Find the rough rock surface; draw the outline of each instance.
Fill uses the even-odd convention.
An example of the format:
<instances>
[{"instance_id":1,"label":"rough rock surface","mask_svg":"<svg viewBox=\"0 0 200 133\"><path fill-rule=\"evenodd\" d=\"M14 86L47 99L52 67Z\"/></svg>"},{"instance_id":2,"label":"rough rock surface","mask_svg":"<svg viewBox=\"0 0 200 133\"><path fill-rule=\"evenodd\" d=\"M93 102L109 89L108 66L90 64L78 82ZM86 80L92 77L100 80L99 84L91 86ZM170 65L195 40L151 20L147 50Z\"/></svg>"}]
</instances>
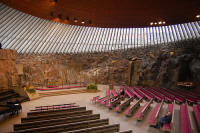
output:
<instances>
[{"instance_id":1,"label":"rough rock surface","mask_svg":"<svg viewBox=\"0 0 200 133\"><path fill-rule=\"evenodd\" d=\"M0 82L1 88L7 88L10 86L18 86L20 87L28 83L29 84L35 86L40 86L55 85L57 86L75 83L85 82L88 83L94 82L100 84L112 84L117 85L128 84L128 79L130 75L129 66L129 60L133 58L138 58L142 61L137 62L139 63L133 61L137 67L134 71L131 76L134 81L133 85L138 85L156 87L176 87L177 81L192 81L198 89L200 86L200 48L199 43L193 42L188 42L181 44L181 47L168 46L152 47L137 49L131 49L124 51L119 51L99 53L81 54L63 54L27 55L16 55L16 51L4 52L7 50L1 50L0 63ZM18 74L15 64L22 66L22 73Z\"/></svg>"},{"instance_id":2,"label":"rough rock surface","mask_svg":"<svg viewBox=\"0 0 200 133\"><path fill-rule=\"evenodd\" d=\"M11 87L16 86L18 81L18 74L17 72L15 60L16 60L16 51L10 50L2 50L1 48L0 53L0 89L7 89Z\"/></svg>"}]
</instances>

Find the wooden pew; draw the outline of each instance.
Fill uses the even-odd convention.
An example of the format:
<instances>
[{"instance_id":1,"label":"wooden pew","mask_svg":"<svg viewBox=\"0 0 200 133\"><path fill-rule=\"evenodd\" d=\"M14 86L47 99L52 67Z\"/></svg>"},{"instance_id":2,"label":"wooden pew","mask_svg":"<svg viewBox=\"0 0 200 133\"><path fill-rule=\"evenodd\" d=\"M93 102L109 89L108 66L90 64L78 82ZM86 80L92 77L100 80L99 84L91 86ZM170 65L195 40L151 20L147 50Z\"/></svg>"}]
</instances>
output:
<instances>
[{"instance_id":1,"label":"wooden pew","mask_svg":"<svg viewBox=\"0 0 200 133\"><path fill-rule=\"evenodd\" d=\"M110 104L114 99L115 101L115 98L120 95L121 90L119 88L118 90L118 96L116 91L117 90L112 90L112 93L113 97L109 97L111 98L105 100L100 103L103 105L107 105L108 107L112 106ZM124 100L125 99L121 97L122 99L120 100ZM126 90L126 89L125 88L125 90Z\"/></svg>"},{"instance_id":2,"label":"wooden pew","mask_svg":"<svg viewBox=\"0 0 200 133\"><path fill-rule=\"evenodd\" d=\"M127 130L128 131L115 132L118 133L132 133L132 130Z\"/></svg>"},{"instance_id":3,"label":"wooden pew","mask_svg":"<svg viewBox=\"0 0 200 133\"><path fill-rule=\"evenodd\" d=\"M140 106L140 102L142 102L142 98L140 99L139 100L134 102L125 110L124 114L128 117L128 116L132 116L133 112L137 110L135 109L138 109Z\"/></svg>"},{"instance_id":4,"label":"wooden pew","mask_svg":"<svg viewBox=\"0 0 200 133\"><path fill-rule=\"evenodd\" d=\"M92 103L96 103L96 102L100 97L101 96L96 96L92 98L91 101Z\"/></svg>"},{"instance_id":5,"label":"wooden pew","mask_svg":"<svg viewBox=\"0 0 200 133\"><path fill-rule=\"evenodd\" d=\"M180 105L181 120L181 133L191 133L192 132L190 123L189 114L187 107L187 105L185 104L181 104L183 105Z\"/></svg>"},{"instance_id":6,"label":"wooden pew","mask_svg":"<svg viewBox=\"0 0 200 133\"><path fill-rule=\"evenodd\" d=\"M39 121L29 122L18 124L14 124L14 131L23 130L28 129L41 127L50 126L62 124L64 124L78 122L92 120L100 119L100 114L91 114L93 115L89 115L75 116L63 118L58 118L47 120L43 120Z\"/></svg>"},{"instance_id":7,"label":"wooden pew","mask_svg":"<svg viewBox=\"0 0 200 133\"><path fill-rule=\"evenodd\" d=\"M134 97L132 97L128 99L116 107L115 110L116 111L119 113L121 112L130 105L131 102L133 101Z\"/></svg>"},{"instance_id":8,"label":"wooden pew","mask_svg":"<svg viewBox=\"0 0 200 133\"><path fill-rule=\"evenodd\" d=\"M173 130L174 118L175 117L174 114L175 110L174 109L175 102L174 100L173 104L168 104L168 112L169 110L172 114L172 118L171 123L167 124L164 124L162 128L161 129L165 131L168 131L169 132Z\"/></svg>"},{"instance_id":9,"label":"wooden pew","mask_svg":"<svg viewBox=\"0 0 200 133\"><path fill-rule=\"evenodd\" d=\"M198 127L200 130L200 105L193 105L193 109L195 116L196 122L197 120Z\"/></svg>"},{"instance_id":10,"label":"wooden pew","mask_svg":"<svg viewBox=\"0 0 200 133\"><path fill-rule=\"evenodd\" d=\"M150 125L151 126L155 126L157 122L162 108L164 102L163 99L161 103L157 103L157 104L152 112L152 113L148 121L148 122Z\"/></svg>"},{"instance_id":11,"label":"wooden pew","mask_svg":"<svg viewBox=\"0 0 200 133\"><path fill-rule=\"evenodd\" d=\"M164 88L166 91L175 97L176 103L180 103L178 104L185 102L185 99L184 98L179 96L178 94L174 92L169 89L166 89Z\"/></svg>"},{"instance_id":12,"label":"wooden pew","mask_svg":"<svg viewBox=\"0 0 200 133\"><path fill-rule=\"evenodd\" d=\"M109 124L109 119L100 119L96 120L92 120L79 122L66 124L56 125L43 127L37 128L27 129L23 130L15 131L15 133L33 133L37 132L38 133L42 133L46 132L51 133L59 132L70 131L76 130L84 128L88 128L100 126L107 125Z\"/></svg>"},{"instance_id":13,"label":"wooden pew","mask_svg":"<svg viewBox=\"0 0 200 133\"><path fill-rule=\"evenodd\" d=\"M101 98L100 97L96 98L97 99L93 102L97 103L101 103L100 102L105 100L109 98L111 95L111 93L109 89L107 89L106 92L106 96L105 96Z\"/></svg>"},{"instance_id":14,"label":"wooden pew","mask_svg":"<svg viewBox=\"0 0 200 133\"><path fill-rule=\"evenodd\" d=\"M135 96L129 89L125 89L125 92L128 97L131 98Z\"/></svg>"},{"instance_id":15,"label":"wooden pew","mask_svg":"<svg viewBox=\"0 0 200 133\"><path fill-rule=\"evenodd\" d=\"M165 91L161 89L157 89L153 88L152 89L161 94L164 96L166 102L168 102L172 103L174 101L174 97L169 94Z\"/></svg>"},{"instance_id":16,"label":"wooden pew","mask_svg":"<svg viewBox=\"0 0 200 133\"><path fill-rule=\"evenodd\" d=\"M56 113L60 114L58 113L68 112L79 111L77 110L82 111L86 110L86 107L75 107L73 108L69 108L57 110L52 110L42 111L28 112L27 115L28 117L33 116L38 116L48 114L58 114Z\"/></svg>"},{"instance_id":17,"label":"wooden pew","mask_svg":"<svg viewBox=\"0 0 200 133\"><path fill-rule=\"evenodd\" d=\"M149 100L154 99L154 96L149 93L143 89L141 88L137 90L140 91L142 93L143 93L144 96Z\"/></svg>"},{"instance_id":18,"label":"wooden pew","mask_svg":"<svg viewBox=\"0 0 200 133\"><path fill-rule=\"evenodd\" d=\"M118 124L114 124L112 125L98 126L99 127L86 128L78 130L75 130L67 132L65 133L114 133L119 131L120 125Z\"/></svg>"},{"instance_id":19,"label":"wooden pew","mask_svg":"<svg viewBox=\"0 0 200 133\"><path fill-rule=\"evenodd\" d=\"M30 110L30 112L39 112L51 110L57 110L70 108L77 107L79 107L79 105L70 105L66 106L54 106L50 108L51 107L45 108L37 108L33 110Z\"/></svg>"},{"instance_id":20,"label":"wooden pew","mask_svg":"<svg viewBox=\"0 0 200 133\"><path fill-rule=\"evenodd\" d=\"M104 105L109 104L112 100L118 96L116 90L114 89L111 91L112 97L106 98L108 99L103 99L103 100L99 102Z\"/></svg>"},{"instance_id":21,"label":"wooden pew","mask_svg":"<svg viewBox=\"0 0 200 133\"><path fill-rule=\"evenodd\" d=\"M145 105L140 108L138 112L137 112L135 116L137 119L138 120L142 120L144 116L150 107L150 106L153 101L153 100L152 98L149 102L145 103Z\"/></svg>"},{"instance_id":22,"label":"wooden pew","mask_svg":"<svg viewBox=\"0 0 200 133\"><path fill-rule=\"evenodd\" d=\"M144 88L144 89L153 95L154 95L155 99L160 102L164 99L164 97L154 91L150 89Z\"/></svg>"},{"instance_id":23,"label":"wooden pew","mask_svg":"<svg viewBox=\"0 0 200 133\"><path fill-rule=\"evenodd\" d=\"M119 105L122 99L119 97L117 98L115 98L110 101L106 106L110 109L114 108L118 103Z\"/></svg>"},{"instance_id":24,"label":"wooden pew","mask_svg":"<svg viewBox=\"0 0 200 133\"><path fill-rule=\"evenodd\" d=\"M131 91L136 95L138 99L141 99L142 98L143 100L144 96L143 94L138 92L136 89L130 88Z\"/></svg>"},{"instance_id":25,"label":"wooden pew","mask_svg":"<svg viewBox=\"0 0 200 133\"><path fill-rule=\"evenodd\" d=\"M65 107L71 106L77 104L75 103L70 103L68 104L60 104L56 105L42 106L36 106L35 109L38 110L46 110L54 108L57 108L62 107L60 108Z\"/></svg>"},{"instance_id":26,"label":"wooden pew","mask_svg":"<svg viewBox=\"0 0 200 133\"><path fill-rule=\"evenodd\" d=\"M35 116L25 118L21 118L21 122L23 123L28 122L38 121L52 119L64 117L77 116L83 115L87 115L92 114L92 110L88 110L86 111L81 111L67 112L62 113L58 114L51 114L47 115Z\"/></svg>"}]
</instances>

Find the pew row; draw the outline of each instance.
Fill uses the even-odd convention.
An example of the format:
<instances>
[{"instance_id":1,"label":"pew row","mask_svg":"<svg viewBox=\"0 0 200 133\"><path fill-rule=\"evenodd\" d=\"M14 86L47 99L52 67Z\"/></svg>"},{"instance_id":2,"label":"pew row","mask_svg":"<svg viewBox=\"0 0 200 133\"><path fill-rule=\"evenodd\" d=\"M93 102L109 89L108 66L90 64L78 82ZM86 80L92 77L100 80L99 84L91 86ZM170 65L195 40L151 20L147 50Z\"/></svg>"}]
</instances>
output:
<instances>
[{"instance_id":1,"label":"pew row","mask_svg":"<svg viewBox=\"0 0 200 133\"><path fill-rule=\"evenodd\" d=\"M109 123L109 119L99 119L97 120L93 120L78 122L74 123L64 124L49 126L37 128L28 129L16 131L13 132L16 133L35 133L33 132L42 133L46 132L51 133L60 132L71 131L80 129L85 128L89 128L99 126L108 125Z\"/></svg>"},{"instance_id":2,"label":"pew row","mask_svg":"<svg viewBox=\"0 0 200 133\"><path fill-rule=\"evenodd\" d=\"M105 96L101 98L100 97L100 96L93 97L92 102L95 103L100 102L107 99L111 96L111 93L109 89L107 89L106 92L106 96Z\"/></svg>"},{"instance_id":3,"label":"pew row","mask_svg":"<svg viewBox=\"0 0 200 133\"><path fill-rule=\"evenodd\" d=\"M131 88L129 89L135 94L138 99L143 99L144 97L144 95L135 89Z\"/></svg>"},{"instance_id":4,"label":"pew row","mask_svg":"<svg viewBox=\"0 0 200 133\"><path fill-rule=\"evenodd\" d=\"M69 108L56 110L52 110L42 111L28 112L27 115L28 117L33 116L38 116L48 114L57 114L65 112L71 112L76 111L80 110L78 111L83 110L81 111L86 110L86 107L72 107L74 108Z\"/></svg>"},{"instance_id":5,"label":"pew row","mask_svg":"<svg viewBox=\"0 0 200 133\"><path fill-rule=\"evenodd\" d=\"M64 133L114 133L119 131L120 125L118 124L114 124L112 125L98 126L99 127L86 128L78 130L77 130L66 132Z\"/></svg>"},{"instance_id":6,"label":"pew row","mask_svg":"<svg viewBox=\"0 0 200 133\"><path fill-rule=\"evenodd\" d=\"M155 100L158 100L156 101L160 102L165 98L156 92L148 88L149 89L145 88L143 89L145 90L153 95L154 95Z\"/></svg>"},{"instance_id":7,"label":"pew row","mask_svg":"<svg viewBox=\"0 0 200 133\"><path fill-rule=\"evenodd\" d=\"M171 103L174 101L174 97L165 91L166 90L151 88L154 90L159 93L163 95L166 102Z\"/></svg>"},{"instance_id":8,"label":"pew row","mask_svg":"<svg viewBox=\"0 0 200 133\"><path fill-rule=\"evenodd\" d=\"M85 111L81 111L67 112L56 114L43 115L39 116L33 116L25 118L21 118L21 123L29 122L38 121L52 119L64 117L75 116L87 115L92 114L92 110L89 110Z\"/></svg>"},{"instance_id":9,"label":"pew row","mask_svg":"<svg viewBox=\"0 0 200 133\"><path fill-rule=\"evenodd\" d=\"M139 100L132 103L130 105L125 111L124 113L127 117L132 116L133 112L137 110L140 106L140 102L142 102L142 98L140 99Z\"/></svg>"},{"instance_id":10,"label":"pew row","mask_svg":"<svg viewBox=\"0 0 200 133\"><path fill-rule=\"evenodd\" d=\"M56 107L54 108L58 107L71 106L77 104L75 103L70 103L68 104L59 104L55 105L41 106L36 106L35 108L36 110L39 109L37 110L42 109L40 110L45 109L52 108Z\"/></svg>"},{"instance_id":11,"label":"pew row","mask_svg":"<svg viewBox=\"0 0 200 133\"><path fill-rule=\"evenodd\" d=\"M115 110L116 111L119 113L121 112L130 105L131 102L133 101L134 97L132 97L128 99L116 107Z\"/></svg>"},{"instance_id":12,"label":"pew row","mask_svg":"<svg viewBox=\"0 0 200 133\"><path fill-rule=\"evenodd\" d=\"M192 132L190 122L189 114L187 106L187 104L184 104L180 105L181 120L181 133L191 133Z\"/></svg>"},{"instance_id":13,"label":"pew row","mask_svg":"<svg viewBox=\"0 0 200 133\"><path fill-rule=\"evenodd\" d=\"M142 94L143 93L144 96L149 100L154 99L154 96L149 93L143 89L141 88L137 90L139 90Z\"/></svg>"},{"instance_id":14,"label":"pew row","mask_svg":"<svg viewBox=\"0 0 200 133\"><path fill-rule=\"evenodd\" d=\"M112 97L110 97L106 99L100 100L102 101L98 102L104 105L109 104L113 99L117 97L117 93L115 89L114 89L110 92L112 93Z\"/></svg>"},{"instance_id":15,"label":"pew row","mask_svg":"<svg viewBox=\"0 0 200 133\"><path fill-rule=\"evenodd\" d=\"M37 108L33 110L30 110L30 112L40 112L44 111L57 110L70 108L77 107L79 107L79 105L70 105L66 106L55 106L44 108Z\"/></svg>"},{"instance_id":16,"label":"pew row","mask_svg":"<svg viewBox=\"0 0 200 133\"><path fill-rule=\"evenodd\" d=\"M194 104L193 109L195 116L198 126L199 130L200 128L200 105L195 105Z\"/></svg>"},{"instance_id":17,"label":"pew row","mask_svg":"<svg viewBox=\"0 0 200 133\"><path fill-rule=\"evenodd\" d=\"M50 126L62 124L65 124L78 122L92 120L100 119L100 114L91 114L93 115L89 115L75 116L62 118L58 118L47 120L43 120L39 121L29 122L18 124L14 124L14 131L29 129L33 128L37 128L41 127Z\"/></svg>"},{"instance_id":18,"label":"pew row","mask_svg":"<svg viewBox=\"0 0 200 133\"><path fill-rule=\"evenodd\" d=\"M172 114L172 118L171 123L165 124L163 125L162 130L165 131L171 132L173 128L174 120L174 116L175 118L174 114L175 110L174 109L175 102L174 100L173 104L168 104L168 112L169 110Z\"/></svg>"},{"instance_id":19,"label":"pew row","mask_svg":"<svg viewBox=\"0 0 200 133\"><path fill-rule=\"evenodd\" d=\"M145 103L145 105L140 108L138 112L137 112L135 116L137 119L138 120L142 120L144 116L147 112L150 107L150 106L153 101L153 100L152 98L149 102Z\"/></svg>"},{"instance_id":20,"label":"pew row","mask_svg":"<svg viewBox=\"0 0 200 133\"><path fill-rule=\"evenodd\" d=\"M151 115L148 121L149 125L151 126L155 126L157 122L162 108L164 102L163 99L161 103L157 103L154 109L153 110Z\"/></svg>"},{"instance_id":21,"label":"pew row","mask_svg":"<svg viewBox=\"0 0 200 133\"><path fill-rule=\"evenodd\" d=\"M117 97L119 98L114 98L110 101L109 102L106 106L110 109L111 109L117 106L117 104L121 104L120 103L122 99L123 98Z\"/></svg>"},{"instance_id":22,"label":"pew row","mask_svg":"<svg viewBox=\"0 0 200 133\"><path fill-rule=\"evenodd\" d=\"M174 97L176 101L176 103L180 104L186 101L185 100L184 98L179 96L178 94L174 92L169 89L164 88L167 92L173 96L174 96Z\"/></svg>"},{"instance_id":23,"label":"pew row","mask_svg":"<svg viewBox=\"0 0 200 133\"><path fill-rule=\"evenodd\" d=\"M132 130L130 130L126 131L116 132L117 133L132 133Z\"/></svg>"}]
</instances>

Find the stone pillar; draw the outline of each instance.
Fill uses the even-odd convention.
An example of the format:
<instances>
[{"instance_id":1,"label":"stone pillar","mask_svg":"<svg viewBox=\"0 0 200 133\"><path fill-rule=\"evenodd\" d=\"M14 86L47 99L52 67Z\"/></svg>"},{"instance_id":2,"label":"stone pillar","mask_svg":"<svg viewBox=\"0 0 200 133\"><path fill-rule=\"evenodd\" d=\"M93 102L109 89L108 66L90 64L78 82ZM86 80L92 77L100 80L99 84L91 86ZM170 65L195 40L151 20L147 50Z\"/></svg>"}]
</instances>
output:
<instances>
[{"instance_id":1,"label":"stone pillar","mask_svg":"<svg viewBox=\"0 0 200 133\"><path fill-rule=\"evenodd\" d=\"M128 82L130 86L137 85L137 84L139 80L140 72L139 68L140 70L140 66L142 62L142 60L138 58L132 58L129 63L128 73L129 77Z\"/></svg>"}]
</instances>

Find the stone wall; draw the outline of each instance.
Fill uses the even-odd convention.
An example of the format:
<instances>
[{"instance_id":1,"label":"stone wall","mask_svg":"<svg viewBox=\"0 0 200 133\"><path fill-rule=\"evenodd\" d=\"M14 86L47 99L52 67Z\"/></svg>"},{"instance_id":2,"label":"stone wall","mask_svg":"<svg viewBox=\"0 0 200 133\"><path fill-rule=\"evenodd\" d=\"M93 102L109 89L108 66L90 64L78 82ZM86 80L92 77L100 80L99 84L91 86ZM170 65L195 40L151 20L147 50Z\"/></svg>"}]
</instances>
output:
<instances>
[{"instance_id":1,"label":"stone wall","mask_svg":"<svg viewBox=\"0 0 200 133\"><path fill-rule=\"evenodd\" d=\"M18 73L16 67L16 51L12 50L6 50L0 49L0 89L6 89L11 88L15 86L17 86L18 78Z\"/></svg>"},{"instance_id":2,"label":"stone wall","mask_svg":"<svg viewBox=\"0 0 200 133\"><path fill-rule=\"evenodd\" d=\"M136 67L135 71L132 75L133 85L138 85L156 87L176 87L176 85L179 80L181 74L180 71L184 71L183 66L187 66L190 73L190 79L185 80L192 80L196 86L200 88L200 55L199 53L200 49L199 45L199 41L191 41L187 42L181 42L175 45L161 45L154 47L150 47L134 49L130 49L125 51L119 51L99 53L81 54L72 55L68 54L64 55L63 54L59 55L58 54L50 55L17 55L17 64L23 65L23 72L22 76L23 82L28 82L35 86L47 86L52 80L56 85L69 84L83 82L89 83L93 82L101 84L111 84L111 83L115 85L128 84L128 79L130 76L128 69L129 69L129 60L133 58L139 58L140 60L138 63L134 62Z\"/></svg>"}]
</instances>

